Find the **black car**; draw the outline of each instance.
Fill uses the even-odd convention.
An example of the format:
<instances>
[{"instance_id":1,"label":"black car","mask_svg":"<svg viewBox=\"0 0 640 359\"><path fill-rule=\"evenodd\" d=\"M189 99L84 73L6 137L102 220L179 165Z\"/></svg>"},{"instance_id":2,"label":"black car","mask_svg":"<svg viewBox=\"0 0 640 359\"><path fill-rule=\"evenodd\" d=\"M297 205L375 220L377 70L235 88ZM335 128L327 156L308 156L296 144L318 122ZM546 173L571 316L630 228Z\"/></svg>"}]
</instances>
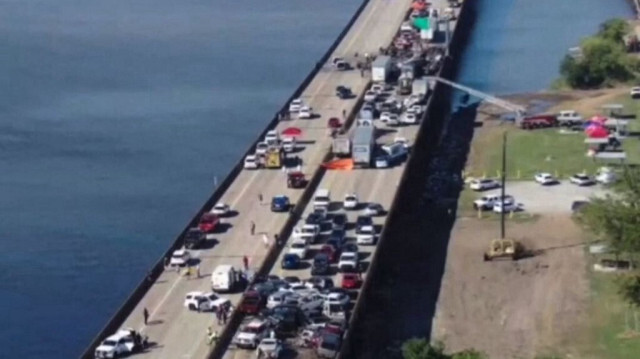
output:
<instances>
[{"instance_id":1,"label":"black car","mask_svg":"<svg viewBox=\"0 0 640 359\"><path fill-rule=\"evenodd\" d=\"M352 97L352 93L350 89L344 86L337 86L336 89L336 96L341 99L348 99Z\"/></svg>"},{"instance_id":2,"label":"black car","mask_svg":"<svg viewBox=\"0 0 640 359\"><path fill-rule=\"evenodd\" d=\"M336 248L341 248L344 244L346 241L346 234L344 230L332 230L329 235L327 242L328 243L333 240L337 241L340 245Z\"/></svg>"},{"instance_id":3,"label":"black car","mask_svg":"<svg viewBox=\"0 0 640 359\"><path fill-rule=\"evenodd\" d=\"M342 231L346 230L347 218L346 214L341 213L337 213L339 214L334 214L332 218L332 230L342 230Z\"/></svg>"},{"instance_id":4,"label":"black car","mask_svg":"<svg viewBox=\"0 0 640 359\"><path fill-rule=\"evenodd\" d=\"M205 242L206 238L205 233L198 228L190 228L186 233L184 239L184 244L185 248L190 249L195 249L201 246Z\"/></svg>"},{"instance_id":5,"label":"black car","mask_svg":"<svg viewBox=\"0 0 640 359\"><path fill-rule=\"evenodd\" d=\"M328 256L324 253L319 253L314 257L311 270L311 275L324 275L329 274L330 265Z\"/></svg>"},{"instance_id":6,"label":"black car","mask_svg":"<svg viewBox=\"0 0 640 359\"><path fill-rule=\"evenodd\" d=\"M293 335L295 335L300 326L304 325L306 318L301 309L295 305L279 305L268 311L265 314L272 318L275 325L274 329L278 337L287 337Z\"/></svg>"},{"instance_id":7,"label":"black car","mask_svg":"<svg viewBox=\"0 0 640 359\"><path fill-rule=\"evenodd\" d=\"M323 217L320 215L322 214L314 213L310 213L307 217L305 221L305 224L308 224L321 226L323 222Z\"/></svg>"},{"instance_id":8,"label":"black car","mask_svg":"<svg viewBox=\"0 0 640 359\"><path fill-rule=\"evenodd\" d=\"M343 252L347 252L358 253L358 248L357 244L353 243L346 243L343 247Z\"/></svg>"},{"instance_id":9,"label":"black car","mask_svg":"<svg viewBox=\"0 0 640 359\"><path fill-rule=\"evenodd\" d=\"M368 226L373 226L373 222L371 216L362 215L357 217L356 224L356 234L360 234L361 227Z\"/></svg>"}]
</instances>

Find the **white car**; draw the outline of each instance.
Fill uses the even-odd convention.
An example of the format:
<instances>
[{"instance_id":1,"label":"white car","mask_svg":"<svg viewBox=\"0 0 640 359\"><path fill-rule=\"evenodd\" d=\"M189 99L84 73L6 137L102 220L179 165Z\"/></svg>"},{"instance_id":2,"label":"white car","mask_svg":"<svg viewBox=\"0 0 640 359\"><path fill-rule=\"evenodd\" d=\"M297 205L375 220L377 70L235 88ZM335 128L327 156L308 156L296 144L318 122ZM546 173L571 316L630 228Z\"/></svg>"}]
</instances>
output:
<instances>
[{"instance_id":1,"label":"white car","mask_svg":"<svg viewBox=\"0 0 640 359\"><path fill-rule=\"evenodd\" d=\"M257 357L260 358L264 357L267 358L280 358L283 348L280 340L273 338L268 337L263 339L260 343L257 349Z\"/></svg>"},{"instance_id":2,"label":"white car","mask_svg":"<svg viewBox=\"0 0 640 359\"><path fill-rule=\"evenodd\" d=\"M356 241L358 245L371 245L375 244L375 228L372 226L365 226L361 227L359 232L356 236Z\"/></svg>"},{"instance_id":3,"label":"white car","mask_svg":"<svg viewBox=\"0 0 640 359\"><path fill-rule=\"evenodd\" d=\"M406 124L416 124L418 120L416 114L412 113L405 113L401 118L400 122Z\"/></svg>"},{"instance_id":4,"label":"white car","mask_svg":"<svg viewBox=\"0 0 640 359\"><path fill-rule=\"evenodd\" d=\"M595 180L591 177L585 174L574 174L574 175L570 177L570 183L575 184L579 186L586 186L591 185L595 183Z\"/></svg>"},{"instance_id":5,"label":"white car","mask_svg":"<svg viewBox=\"0 0 640 359\"><path fill-rule=\"evenodd\" d=\"M169 265L172 267L180 267L184 266L189 262L190 258L190 252L183 248L174 251L170 259Z\"/></svg>"},{"instance_id":6,"label":"white car","mask_svg":"<svg viewBox=\"0 0 640 359\"><path fill-rule=\"evenodd\" d=\"M269 326L267 321L258 319L254 319L242 327L233 339L233 343L240 348L247 349L256 349L263 338L264 339L268 334L269 330Z\"/></svg>"},{"instance_id":7,"label":"white car","mask_svg":"<svg viewBox=\"0 0 640 359\"><path fill-rule=\"evenodd\" d=\"M348 305L350 301L350 297L346 294L341 292L330 292L330 293L326 295L325 301L331 305L336 305L334 304L343 305Z\"/></svg>"},{"instance_id":8,"label":"white car","mask_svg":"<svg viewBox=\"0 0 640 359\"><path fill-rule=\"evenodd\" d=\"M480 198L474 201L474 209L478 210L480 209L484 210L493 209L495 203L503 202L500 195L488 195ZM505 195L504 200L505 204L510 204L515 203L515 198L509 195Z\"/></svg>"},{"instance_id":9,"label":"white car","mask_svg":"<svg viewBox=\"0 0 640 359\"><path fill-rule=\"evenodd\" d=\"M403 105L407 108L409 108L414 105L420 102L421 100L421 96L416 94L412 94L403 101Z\"/></svg>"},{"instance_id":10,"label":"white car","mask_svg":"<svg viewBox=\"0 0 640 359\"><path fill-rule=\"evenodd\" d=\"M359 261L358 254L356 253L342 253L340 257L338 265L338 269L341 271L348 271L355 270L357 269L359 265Z\"/></svg>"},{"instance_id":11,"label":"white car","mask_svg":"<svg viewBox=\"0 0 640 359\"><path fill-rule=\"evenodd\" d=\"M244 168L247 169L257 169L259 168L257 156L255 155L248 155L244 160Z\"/></svg>"},{"instance_id":12,"label":"white car","mask_svg":"<svg viewBox=\"0 0 640 359\"><path fill-rule=\"evenodd\" d=\"M114 334L106 338L96 349L94 353L95 358L119 358L133 353L142 348L136 343L135 338L136 333L131 329L121 329Z\"/></svg>"},{"instance_id":13,"label":"white car","mask_svg":"<svg viewBox=\"0 0 640 359\"><path fill-rule=\"evenodd\" d=\"M400 117L396 114L394 114L390 113L385 120L381 121L384 123L389 126L398 126L400 123Z\"/></svg>"},{"instance_id":14,"label":"white car","mask_svg":"<svg viewBox=\"0 0 640 359\"><path fill-rule=\"evenodd\" d=\"M471 181L470 180L469 188L475 191L481 191L498 188L501 186L500 182L494 179L475 179Z\"/></svg>"},{"instance_id":15,"label":"white car","mask_svg":"<svg viewBox=\"0 0 640 359\"><path fill-rule=\"evenodd\" d=\"M422 113L423 109L424 108L420 105L413 105L407 109L407 113L411 113L417 115L415 116L419 116Z\"/></svg>"},{"instance_id":16,"label":"white car","mask_svg":"<svg viewBox=\"0 0 640 359\"><path fill-rule=\"evenodd\" d=\"M374 91L368 90L370 91L365 92L364 97L364 101L367 102L374 102L378 98L378 94Z\"/></svg>"},{"instance_id":17,"label":"white car","mask_svg":"<svg viewBox=\"0 0 640 359\"><path fill-rule=\"evenodd\" d=\"M520 205L514 202L510 202L510 203L505 202L503 207L502 202L498 201L496 202L495 202L493 207L493 211L497 213L508 212L514 212L519 210L520 209Z\"/></svg>"},{"instance_id":18,"label":"white car","mask_svg":"<svg viewBox=\"0 0 640 359\"><path fill-rule=\"evenodd\" d=\"M216 311L220 307L225 307L230 305L230 300L226 298L222 298L212 292L205 293L198 291L188 292L185 298L183 305L190 310L201 311Z\"/></svg>"},{"instance_id":19,"label":"white car","mask_svg":"<svg viewBox=\"0 0 640 359\"><path fill-rule=\"evenodd\" d=\"M294 302L297 304L298 296L294 293L290 291L284 290L280 290L270 295L267 300L266 307L269 309L275 308L277 306Z\"/></svg>"},{"instance_id":20,"label":"white car","mask_svg":"<svg viewBox=\"0 0 640 359\"><path fill-rule=\"evenodd\" d=\"M387 111L380 113L380 121L384 123L388 122L390 118L390 117L395 114L390 113L392 112L385 112Z\"/></svg>"},{"instance_id":21,"label":"white car","mask_svg":"<svg viewBox=\"0 0 640 359\"><path fill-rule=\"evenodd\" d=\"M584 119L583 118L579 113L574 110L563 110L565 111L560 111L560 112L557 116L557 120L562 124L577 124L582 123Z\"/></svg>"},{"instance_id":22,"label":"white car","mask_svg":"<svg viewBox=\"0 0 640 359\"><path fill-rule=\"evenodd\" d=\"M277 130L271 130L267 132L264 139L264 142L268 143L270 142L279 141L279 136Z\"/></svg>"},{"instance_id":23,"label":"white car","mask_svg":"<svg viewBox=\"0 0 640 359\"><path fill-rule=\"evenodd\" d=\"M305 240L305 242L309 244L313 243L319 234L320 233L320 229L318 225L309 224L305 224L294 228L293 233L293 239L301 239Z\"/></svg>"},{"instance_id":24,"label":"white car","mask_svg":"<svg viewBox=\"0 0 640 359\"><path fill-rule=\"evenodd\" d=\"M301 259L305 259L307 257L308 249L308 245L305 239L297 239L293 240L288 251L289 254L294 254L298 255Z\"/></svg>"},{"instance_id":25,"label":"white car","mask_svg":"<svg viewBox=\"0 0 640 359\"><path fill-rule=\"evenodd\" d=\"M297 113L303 106L303 104L302 100L298 98L293 100L292 101L289 106L289 112Z\"/></svg>"},{"instance_id":26,"label":"white car","mask_svg":"<svg viewBox=\"0 0 640 359\"><path fill-rule=\"evenodd\" d=\"M343 203L343 208L347 210L352 210L357 209L357 208L359 204L358 198L356 194L352 193L353 194L349 194L345 195Z\"/></svg>"},{"instance_id":27,"label":"white car","mask_svg":"<svg viewBox=\"0 0 640 359\"><path fill-rule=\"evenodd\" d=\"M632 99L639 99L640 97L640 87L632 87L630 90L630 95Z\"/></svg>"},{"instance_id":28,"label":"white car","mask_svg":"<svg viewBox=\"0 0 640 359\"><path fill-rule=\"evenodd\" d=\"M381 84L373 84L370 89L370 91L372 91L376 93L377 94L381 94L385 89L383 85Z\"/></svg>"},{"instance_id":29,"label":"white car","mask_svg":"<svg viewBox=\"0 0 640 359\"><path fill-rule=\"evenodd\" d=\"M292 152L295 150L296 146L296 142L295 138L291 137L285 137L282 141L282 147L285 153L286 152Z\"/></svg>"},{"instance_id":30,"label":"white car","mask_svg":"<svg viewBox=\"0 0 640 359\"><path fill-rule=\"evenodd\" d=\"M303 312L307 313L320 312L322 308L325 298L320 294L317 291L314 293L309 292L309 294L305 295L300 298L298 302L298 306Z\"/></svg>"},{"instance_id":31,"label":"white car","mask_svg":"<svg viewBox=\"0 0 640 359\"><path fill-rule=\"evenodd\" d=\"M269 146L268 145L266 142L258 142L256 146L256 150L255 151L256 155L265 155L267 151Z\"/></svg>"},{"instance_id":32,"label":"white car","mask_svg":"<svg viewBox=\"0 0 640 359\"><path fill-rule=\"evenodd\" d=\"M312 118L313 114L312 112L312 108L308 106L303 106L298 113L298 118L301 119L308 119Z\"/></svg>"},{"instance_id":33,"label":"white car","mask_svg":"<svg viewBox=\"0 0 640 359\"><path fill-rule=\"evenodd\" d=\"M218 202L212 209L210 212L221 217L224 216L228 215L230 211L230 206L224 203L220 202Z\"/></svg>"},{"instance_id":34,"label":"white car","mask_svg":"<svg viewBox=\"0 0 640 359\"><path fill-rule=\"evenodd\" d=\"M554 178L551 174L547 173L538 173L534 175L534 177L535 181L543 185L547 185L554 184L558 182L556 178Z\"/></svg>"}]
</instances>

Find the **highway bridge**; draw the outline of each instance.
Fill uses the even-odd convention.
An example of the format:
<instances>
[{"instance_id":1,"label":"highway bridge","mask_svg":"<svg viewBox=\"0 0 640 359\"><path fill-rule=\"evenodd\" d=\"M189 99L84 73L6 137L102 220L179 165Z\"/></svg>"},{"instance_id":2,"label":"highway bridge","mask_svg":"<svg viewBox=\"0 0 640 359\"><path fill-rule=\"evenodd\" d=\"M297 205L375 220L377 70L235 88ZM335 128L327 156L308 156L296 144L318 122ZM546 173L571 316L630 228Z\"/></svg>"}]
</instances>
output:
<instances>
[{"instance_id":1,"label":"highway bridge","mask_svg":"<svg viewBox=\"0 0 640 359\"><path fill-rule=\"evenodd\" d=\"M172 270L163 271L135 307L126 317L122 326L134 328L147 336L153 345L147 350L134 356L141 358L208 358L212 348L207 342L207 327L222 333L213 314L190 311L183 306L185 294L192 291L211 291L210 274L217 265L229 264L242 269L244 255L250 258L250 267L256 269L260 267L274 244L272 240L267 247L262 240L264 233L271 239L285 227L291 213L271 213L269 203L274 195L287 195L293 204L301 201L304 193L315 189L287 189L285 172L278 170L259 169L241 171L219 200L229 205L235 215L223 219L225 231L211 235L206 248L192 251L192 255L199 263L200 278L187 277ZM333 139L328 134L326 124L329 117L341 117L344 111L352 117L361 96L370 84L369 75L362 77L360 71L336 71L326 62L300 96L303 102L313 108L315 119L294 119L280 122L276 129L280 131L292 126L302 129L302 134L298 139L303 150L295 154L303 160L302 170L310 178L325 160ZM355 64L354 54L377 54L379 48L390 45L411 4L411 0L369 0L361 14L329 58L340 57ZM405 167L403 163L392 168L326 172L317 187L331 190L333 201L340 202L346 193L356 192L362 202L376 202L389 209ZM413 144L420 125L411 125L384 132L377 140L379 144L392 142L395 137L405 137ZM335 96L335 88L340 85L348 87L358 96L343 101ZM225 351L224 358L246 358L256 356L246 351L230 349ZM304 278L310 276L309 269L292 273L281 270L277 264L271 272L280 275L294 275ZM376 246L361 248L366 262L370 261L375 252ZM225 295L236 307L241 297L241 293ZM434 7L442 9L446 7L446 0L432 1ZM381 226L385 223L385 216L375 218L376 225ZM148 322L144 323L143 313L146 308L149 314ZM358 212L349 213L349 221L353 222ZM251 235L251 226L255 222L255 233Z\"/></svg>"}]
</instances>

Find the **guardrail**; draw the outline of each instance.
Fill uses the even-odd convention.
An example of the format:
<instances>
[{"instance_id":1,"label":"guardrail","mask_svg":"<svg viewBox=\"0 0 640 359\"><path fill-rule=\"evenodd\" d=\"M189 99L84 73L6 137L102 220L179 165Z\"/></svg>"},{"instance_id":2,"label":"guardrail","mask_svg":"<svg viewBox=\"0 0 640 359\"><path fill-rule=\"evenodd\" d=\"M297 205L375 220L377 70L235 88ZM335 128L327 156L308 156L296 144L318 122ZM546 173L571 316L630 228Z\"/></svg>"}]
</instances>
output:
<instances>
[{"instance_id":1,"label":"guardrail","mask_svg":"<svg viewBox=\"0 0 640 359\"><path fill-rule=\"evenodd\" d=\"M411 175L411 170L417 167L421 163L428 159L430 150L435 144L422 146L428 138L438 139L432 131L433 122L442 118L439 113L441 109L436 106L443 96L447 96L441 83L436 83L430 97L427 102L426 109L421 119L421 127L418 132L412 151L398 185L398 191L389 208L389 214L385 222L378 241L378 247L371 259L369 267L369 273L363 282L357 302L353 309L349 324L338 359L354 358L358 356L354 352L353 337L363 314L366 310L368 297L372 287L380 256L394 231L393 224L401 214L399 209L410 193L408 186ZM470 8L466 6L467 2L463 2L449 47L452 50L459 50L462 45L461 32L460 28L466 26L465 22L469 18ZM455 61L458 51L451 51L452 57L444 59L442 67L438 73L439 77L447 77L451 75L454 69ZM440 128L443 126L435 126Z\"/></svg>"},{"instance_id":2,"label":"guardrail","mask_svg":"<svg viewBox=\"0 0 640 359\"><path fill-rule=\"evenodd\" d=\"M288 110L288 104L294 99L300 96L332 54L369 2L368 0L363 1L336 39L292 94L249 148L238 160L224 180L220 182L218 186L202 207L196 213L168 249L157 261L135 288L131 294L120 307L82 353L80 357L84 359L93 358L94 351L101 341L118 330L137 305L160 275L164 269L164 259L170 257L173 252L182 246L184 236L188 229L196 225L201 215L209 210L222 196L234 181L243 168L243 161L246 156L254 152L256 144L265 136L268 131L277 127L279 114ZM237 315L231 315L228 327L239 324ZM224 330L219 342L223 343ZM215 348L209 357L214 358ZM272 255L270 251L265 261ZM294 213L290 217L295 217L295 208ZM288 238L283 235L279 238ZM303 193L303 197L307 194Z\"/></svg>"}]
</instances>

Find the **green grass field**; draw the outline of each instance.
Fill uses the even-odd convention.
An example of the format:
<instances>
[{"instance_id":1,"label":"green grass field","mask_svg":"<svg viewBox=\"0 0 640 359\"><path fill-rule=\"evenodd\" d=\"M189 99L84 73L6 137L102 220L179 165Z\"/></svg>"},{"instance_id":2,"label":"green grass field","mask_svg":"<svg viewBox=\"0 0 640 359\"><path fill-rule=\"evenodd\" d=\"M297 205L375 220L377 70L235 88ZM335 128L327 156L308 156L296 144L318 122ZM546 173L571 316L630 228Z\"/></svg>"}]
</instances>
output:
<instances>
[{"instance_id":1,"label":"green grass field","mask_svg":"<svg viewBox=\"0 0 640 359\"><path fill-rule=\"evenodd\" d=\"M588 148L584 141L585 137L583 133L562 134L558 129L522 130L513 126L495 127L496 133L490 135L492 141L482 141L482 147L481 151L484 155L475 166L475 173L467 173L467 175L477 177L483 176L497 177L502 166L502 140L500 135L503 131L507 131L507 175L510 180L525 179L531 179L536 172L548 172L561 178L565 178L577 173L585 171L592 175L600 166L620 164L617 161L613 163L609 161L598 160L585 156ZM629 137L622 143L627 155L627 164L640 164L640 137ZM630 131L640 131L640 101L633 101L626 95L615 102L625 104L625 111L635 113L638 119L630 121Z\"/></svg>"},{"instance_id":2,"label":"green grass field","mask_svg":"<svg viewBox=\"0 0 640 359\"><path fill-rule=\"evenodd\" d=\"M621 299L617 292L617 287L614 281L615 274L591 273L591 300L589 317L591 325L590 332L592 337L588 346L583 349L584 358L631 359L640 357L640 333L636 336L630 336L626 335L628 328L625 321L633 328L633 312ZM640 310L636 310L639 322L640 322Z\"/></svg>"}]
</instances>

